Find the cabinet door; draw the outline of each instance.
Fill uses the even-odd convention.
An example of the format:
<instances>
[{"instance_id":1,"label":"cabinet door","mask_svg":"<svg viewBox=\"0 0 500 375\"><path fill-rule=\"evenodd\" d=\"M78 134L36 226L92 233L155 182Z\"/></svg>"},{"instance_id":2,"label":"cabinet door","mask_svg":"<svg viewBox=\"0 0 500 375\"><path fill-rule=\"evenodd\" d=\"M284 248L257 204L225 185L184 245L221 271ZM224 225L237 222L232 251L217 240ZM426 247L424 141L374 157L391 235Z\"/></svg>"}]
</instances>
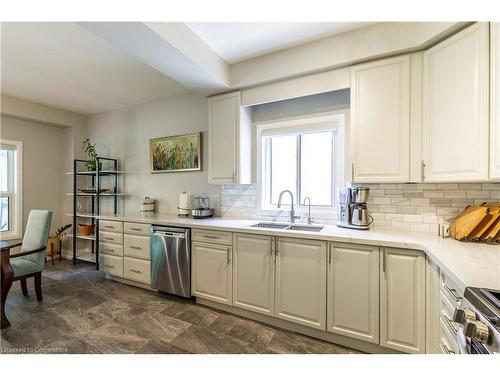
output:
<instances>
[{"instance_id":1,"label":"cabinet door","mask_svg":"<svg viewBox=\"0 0 500 375\"><path fill-rule=\"evenodd\" d=\"M422 252L402 249L382 248L381 254L382 270L380 277L380 342L381 346L409 353L425 353L425 256Z\"/></svg>"},{"instance_id":2,"label":"cabinet door","mask_svg":"<svg viewBox=\"0 0 500 375\"><path fill-rule=\"evenodd\" d=\"M231 247L206 243L192 242L192 294L198 297L230 305L232 304L232 282Z\"/></svg>"},{"instance_id":3,"label":"cabinet door","mask_svg":"<svg viewBox=\"0 0 500 375\"><path fill-rule=\"evenodd\" d=\"M490 67L491 67L490 110L491 117L490 134L490 179L500 179L500 97L500 23L491 23L490 43L491 49L490 53L491 59Z\"/></svg>"},{"instance_id":4,"label":"cabinet door","mask_svg":"<svg viewBox=\"0 0 500 375\"><path fill-rule=\"evenodd\" d=\"M488 64L489 52L487 23L477 23L424 52L423 81L423 145L424 182L457 181L474 181L488 179L488 92L489 88L488 75Z\"/></svg>"},{"instance_id":5,"label":"cabinet door","mask_svg":"<svg viewBox=\"0 0 500 375\"><path fill-rule=\"evenodd\" d=\"M286 238L280 238L277 242L276 265L275 313L276 317L311 327L326 330L326 242L318 241L299 240Z\"/></svg>"},{"instance_id":6,"label":"cabinet door","mask_svg":"<svg viewBox=\"0 0 500 375\"><path fill-rule=\"evenodd\" d=\"M329 249L327 309L327 330L335 333L378 344L379 340L379 248L374 246L361 246L331 243Z\"/></svg>"},{"instance_id":7,"label":"cabinet door","mask_svg":"<svg viewBox=\"0 0 500 375\"><path fill-rule=\"evenodd\" d=\"M274 237L266 236L243 234L234 234L233 253L233 305L245 309L268 315L274 315Z\"/></svg>"},{"instance_id":8,"label":"cabinet door","mask_svg":"<svg viewBox=\"0 0 500 375\"><path fill-rule=\"evenodd\" d=\"M208 159L208 165L209 183L217 183L219 184L236 182L238 145L237 143L239 122L240 102L240 92L235 92L210 98L209 101L208 147L209 152Z\"/></svg>"},{"instance_id":9,"label":"cabinet door","mask_svg":"<svg viewBox=\"0 0 500 375\"><path fill-rule=\"evenodd\" d=\"M409 182L409 158L410 154L409 141L410 113L410 56L402 56L360 65L351 68L351 101L352 125L351 138L353 171L353 182Z\"/></svg>"}]
</instances>

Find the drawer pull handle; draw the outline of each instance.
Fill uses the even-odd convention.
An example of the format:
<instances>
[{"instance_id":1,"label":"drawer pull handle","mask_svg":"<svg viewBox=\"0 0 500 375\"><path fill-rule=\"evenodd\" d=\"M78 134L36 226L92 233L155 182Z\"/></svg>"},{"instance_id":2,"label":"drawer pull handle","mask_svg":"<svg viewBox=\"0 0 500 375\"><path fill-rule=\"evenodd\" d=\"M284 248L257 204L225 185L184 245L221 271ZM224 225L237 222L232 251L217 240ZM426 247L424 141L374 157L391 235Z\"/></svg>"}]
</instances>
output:
<instances>
[{"instance_id":1,"label":"drawer pull handle","mask_svg":"<svg viewBox=\"0 0 500 375\"><path fill-rule=\"evenodd\" d=\"M462 297L458 296L456 293L456 289L452 289L450 288L445 284L444 283L444 287L448 294L452 296L452 297L457 303L461 301L462 299Z\"/></svg>"},{"instance_id":2,"label":"drawer pull handle","mask_svg":"<svg viewBox=\"0 0 500 375\"><path fill-rule=\"evenodd\" d=\"M446 344L442 343L442 346L446 354L456 354L456 353L448 348Z\"/></svg>"},{"instance_id":3,"label":"drawer pull handle","mask_svg":"<svg viewBox=\"0 0 500 375\"><path fill-rule=\"evenodd\" d=\"M114 254L115 250L114 249L106 248L104 248L103 251L106 251L113 252Z\"/></svg>"},{"instance_id":4,"label":"drawer pull handle","mask_svg":"<svg viewBox=\"0 0 500 375\"><path fill-rule=\"evenodd\" d=\"M140 250L142 250L142 248L138 246L130 246L131 249Z\"/></svg>"},{"instance_id":5,"label":"drawer pull handle","mask_svg":"<svg viewBox=\"0 0 500 375\"><path fill-rule=\"evenodd\" d=\"M112 265L104 265L104 267L113 269L116 268Z\"/></svg>"},{"instance_id":6,"label":"drawer pull handle","mask_svg":"<svg viewBox=\"0 0 500 375\"><path fill-rule=\"evenodd\" d=\"M143 273L139 270L132 269L128 270L131 271L131 272L140 274Z\"/></svg>"},{"instance_id":7,"label":"drawer pull handle","mask_svg":"<svg viewBox=\"0 0 500 375\"><path fill-rule=\"evenodd\" d=\"M219 238L218 236L210 235L203 235L204 238L214 239L218 239Z\"/></svg>"},{"instance_id":8,"label":"drawer pull handle","mask_svg":"<svg viewBox=\"0 0 500 375\"><path fill-rule=\"evenodd\" d=\"M115 239L111 237L106 237L103 239L107 240L114 241Z\"/></svg>"},{"instance_id":9,"label":"drawer pull handle","mask_svg":"<svg viewBox=\"0 0 500 375\"><path fill-rule=\"evenodd\" d=\"M104 228L108 228L112 229L115 227L111 225L105 225Z\"/></svg>"},{"instance_id":10,"label":"drawer pull handle","mask_svg":"<svg viewBox=\"0 0 500 375\"><path fill-rule=\"evenodd\" d=\"M142 231L141 228L132 228L134 227L130 228L130 230L135 231Z\"/></svg>"},{"instance_id":11,"label":"drawer pull handle","mask_svg":"<svg viewBox=\"0 0 500 375\"><path fill-rule=\"evenodd\" d=\"M445 322L455 335L457 335L457 330L454 325L448 317L447 315L443 314L443 318Z\"/></svg>"}]
</instances>

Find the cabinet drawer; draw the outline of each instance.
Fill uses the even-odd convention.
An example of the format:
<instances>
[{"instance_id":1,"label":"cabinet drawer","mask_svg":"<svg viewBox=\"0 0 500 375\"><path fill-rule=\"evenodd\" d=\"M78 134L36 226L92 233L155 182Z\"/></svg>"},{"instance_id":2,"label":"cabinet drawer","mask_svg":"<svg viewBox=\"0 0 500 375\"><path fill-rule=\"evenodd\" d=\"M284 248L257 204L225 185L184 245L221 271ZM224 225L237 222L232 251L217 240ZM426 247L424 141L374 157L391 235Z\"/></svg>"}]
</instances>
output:
<instances>
[{"instance_id":1,"label":"cabinet drawer","mask_svg":"<svg viewBox=\"0 0 500 375\"><path fill-rule=\"evenodd\" d=\"M124 278L146 284L150 285L151 283L150 262L146 260L130 258L128 257L124 257Z\"/></svg>"},{"instance_id":2,"label":"cabinet drawer","mask_svg":"<svg viewBox=\"0 0 500 375\"><path fill-rule=\"evenodd\" d=\"M440 322L440 336L441 336L440 340L441 346L444 346L444 351L446 352L448 351L459 354L459 348L457 342L457 338L456 333L452 331L451 327L449 325L445 320L445 318L441 317ZM450 354L452 353L447 353Z\"/></svg>"},{"instance_id":3,"label":"cabinet drawer","mask_svg":"<svg viewBox=\"0 0 500 375\"><path fill-rule=\"evenodd\" d=\"M461 290L455 282L451 279L441 270L440 281L440 289L442 293L441 297L445 296L454 307L459 305L463 296L463 290Z\"/></svg>"},{"instance_id":4,"label":"cabinet drawer","mask_svg":"<svg viewBox=\"0 0 500 375\"><path fill-rule=\"evenodd\" d=\"M99 234L99 241L102 242L120 244L124 243L123 242L123 234L110 232L100 231Z\"/></svg>"},{"instance_id":5,"label":"cabinet drawer","mask_svg":"<svg viewBox=\"0 0 500 375\"><path fill-rule=\"evenodd\" d=\"M101 254L100 259L100 270L104 272L114 276L123 277L123 258L117 256Z\"/></svg>"},{"instance_id":6,"label":"cabinet drawer","mask_svg":"<svg viewBox=\"0 0 500 375\"><path fill-rule=\"evenodd\" d=\"M150 260L150 238L148 237L126 234L124 234L124 255L129 257L145 259Z\"/></svg>"},{"instance_id":7,"label":"cabinet drawer","mask_svg":"<svg viewBox=\"0 0 500 375\"><path fill-rule=\"evenodd\" d=\"M118 221L99 220L99 230L108 232L112 232L123 233L123 223Z\"/></svg>"},{"instance_id":8,"label":"cabinet drawer","mask_svg":"<svg viewBox=\"0 0 500 375\"><path fill-rule=\"evenodd\" d=\"M146 236L150 236L150 224L133 223L129 222L124 222L124 233L131 234Z\"/></svg>"},{"instance_id":9,"label":"cabinet drawer","mask_svg":"<svg viewBox=\"0 0 500 375\"><path fill-rule=\"evenodd\" d=\"M117 256L123 256L123 246L120 244L114 244L106 242L100 242L99 245L99 249L100 253L105 254L107 254Z\"/></svg>"},{"instance_id":10,"label":"cabinet drawer","mask_svg":"<svg viewBox=\"0 0 500 375\"><path fill-rule=\"evenodd\" d=\"M232 232L227 232L208 230L204 230L192 229L192 240L195 241L221 244L228 245L232 245Z\"/></svg>"}]
</instances>

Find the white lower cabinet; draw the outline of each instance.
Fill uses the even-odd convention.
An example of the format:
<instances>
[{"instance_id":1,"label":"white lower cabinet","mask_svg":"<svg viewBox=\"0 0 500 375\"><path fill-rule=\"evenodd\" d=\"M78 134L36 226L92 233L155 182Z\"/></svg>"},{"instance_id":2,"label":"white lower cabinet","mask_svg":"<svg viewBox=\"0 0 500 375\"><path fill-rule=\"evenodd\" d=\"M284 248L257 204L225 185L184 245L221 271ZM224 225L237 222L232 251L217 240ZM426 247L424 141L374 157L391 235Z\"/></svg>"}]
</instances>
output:
<instances>
[{"instance_id":1,"label":"white lower cabinet","mask_svg":"<svg viewBox=\"0 0 500 375\"><path fill-rule=\"evenodd\" d=\"M382 271L380 275L380 345L389 348L408 353L425 353L425 256L422 252L404 249L386 248L381 248L381 255Z\"/></svg>"},{"instance_id":2,"label":"white lower cabinet","mask_svg":"<svg viewBox=\"0 0 500 375\"><path fill-rule=\"evenodd\" d=\"M232 305L232 275L231 254L232 250L231 246L213 244L197 242L192 242L192 293L194 296L228 305Z\"/></svg>"},{"instance_id":3,"label":"white lower cabinet","mask_svg":"<svg viewBox=\"0 0 500 375\"><path fill-rule=\"evenodd\" d=\"M125 256L123 259L123 277L130 280L150 285L151 283L151 278L150 261L141 259L130 258Z\"/></svg>"},{"instance_id":4,"label":"white lower cabinet","mask_svg":"<svg viewBox=\"0 0 500 375\"><path fill-rule=\"evenodd\" d=\"M111 275L119 277L123 277L123 257L119 256L110 255L104 254L100 254L100 270Z\"/></svg>"},{"instance_id":5,"label":"white lower cabinet","mask_svg":"<svg viewBox=\"0 0 500 375\"><path fill-rule=\"evenodd\" d=\"M274 257L274 237L269 236L245 234L238 233L233 235L233 305L240 308L249 310L268 315L274 315L274 270L275 266Z\"/></svg>"},{"instance_id":6,"label":"white lower cabinet","mask_svg":"<svg viewBox=\"0 0 500 375\"><path fill-rule=\"evenodd\" d=\"M369 342L379 344L379 248L375 246L368 246L334 243L329 243L328 264L327 325L327 330L331 332Z\"/></svg>"},{"instance_id":7,"label":"white lower cabinet","mask_svg":"<svg viewBox=\"0 0 500 375\"><path fill-rule=\"evenodd\" d=\"M306 240L287 238L280 238L277 240L276 257L275 316L279 318L322 330L326 330L326 270L327 246L325 241Z\"/></svg>"}]
</instances>

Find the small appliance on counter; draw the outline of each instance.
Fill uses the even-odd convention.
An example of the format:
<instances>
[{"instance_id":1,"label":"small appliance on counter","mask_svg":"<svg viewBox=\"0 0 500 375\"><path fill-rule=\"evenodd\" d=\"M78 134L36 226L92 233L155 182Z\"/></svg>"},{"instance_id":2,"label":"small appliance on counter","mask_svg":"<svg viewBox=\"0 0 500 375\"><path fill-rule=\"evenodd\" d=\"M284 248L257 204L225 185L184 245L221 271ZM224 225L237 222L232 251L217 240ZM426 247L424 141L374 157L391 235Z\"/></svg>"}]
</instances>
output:
<instances>
[{"instance_id":1,"label":"small appliance on counter","mask_svg":"<svg viewBox=\"0 0 500 375\"><path fill-rule=\"evenodd\" d=\"M147 196L145 198L141 200L140 208L141 216L153 216L155 213L155 200L150 198L151 197Z\"/></svg>"},{"instance_id":2,"label":"small appliance on counter","mask_svg":"<svg viewBox=\"0 0 500 375\"><path fill-rule=\"evenodd\" d=\"M204 193L200 193L195 195L194 199L195 203L195 208L191 210L191 216L195 219L211 218L214 214L214 209L210 209L210 201L208 195Z\"/></svg>"},{"instance_id":3,"label":"small appliance on counter","mask_svg":"<svg viewBox=\"0 0 500 375\"><path fill-rule=\"evenodd\" d=\"M347 188L339 189L338 194L339 207L338 208L338 218L337 225L338 227L361 230L368 230L370 226L373 222L373 218L368 214L367 207L367 203L369 192L369 188L365 187L356 187L352 188Z\"/></svg>"},{"instance_id":4,"label":"small appliance on counter","mask_svg":"<svg viewBox=\"0 0 500 375\"><path fill-rule=\"evenodd\" d=\"M190 208L189 210L188 197L186 191L183 192L183 193L179 195L179 203L177 209L178 217L188 217L191 212Z\"/></svg>"}]
</instances>

